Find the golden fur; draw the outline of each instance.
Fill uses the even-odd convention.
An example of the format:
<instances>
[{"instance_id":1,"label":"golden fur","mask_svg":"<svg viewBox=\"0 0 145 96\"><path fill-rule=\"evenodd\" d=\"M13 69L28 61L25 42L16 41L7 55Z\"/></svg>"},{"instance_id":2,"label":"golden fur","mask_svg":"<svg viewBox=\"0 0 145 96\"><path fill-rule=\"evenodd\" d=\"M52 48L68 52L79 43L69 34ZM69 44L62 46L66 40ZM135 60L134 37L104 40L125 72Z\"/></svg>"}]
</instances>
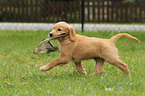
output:
<instances>
[{"instance_id":1,"label":"golden fur","mask_svg":"<svg viewBox=\"0 0 145 96\"><path fill-rule=\"evenodd\" d=\"M106 61L122 70L128 77L130 74L127 64L123 63L118 57L118 50L115 46L114 43L118 38L123 37L127 37L133 40L140 42L138 39L126 33L121 33L116 35L109 39L103 39L92 37L88 37L76 34L73 28L68 24L64 22L60 22L54 25L52 32L49 32L55 36L64 33L70 34L68 36L60 38L58 40L59 43L60 57L53 60L46 65L41 67L40 70L46 71L54 67L55 66L62 64L65 64L71 61L75 62L76 68L79 72L84 74L87 75L86 71L85 70L82 65L82 60L90 59L94 59L96 63L96 68L94 73L90 75L92 75L99 74L103 72L103 67L104 61Z\"/></svg>"}]
</instances>

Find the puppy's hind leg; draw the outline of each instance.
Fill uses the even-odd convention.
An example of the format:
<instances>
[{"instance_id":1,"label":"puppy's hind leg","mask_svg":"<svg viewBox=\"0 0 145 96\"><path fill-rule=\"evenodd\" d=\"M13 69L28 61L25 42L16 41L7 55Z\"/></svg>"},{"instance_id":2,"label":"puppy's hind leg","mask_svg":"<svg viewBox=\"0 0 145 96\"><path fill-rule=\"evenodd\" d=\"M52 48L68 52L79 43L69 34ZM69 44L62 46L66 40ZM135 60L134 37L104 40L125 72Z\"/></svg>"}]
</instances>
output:
<instances>
[{"instance_id":1,"label":"puppy's hind leg","mask_svg":"<svg viewBox=\"0 0 145 96\"><path fill-rule=\"evenodd\" d=\"M85 67L84 69L81 61L79 62L74 62L77 70L78 70L79 73L84 74L85 74L86 77L87 73L85 70Z\"/></svg>"},{"instance_id":2,"label":"puppy's hind leg","mask_svg":"<svg viewBox=\"0 0 145 96\"><path fill-rule=\"evenodd\" d=\"M130 76L130 72L128 68L127 64L123 63L120 59L116 58L112 58L112 61L111 59L106 61L110 62L109 63L117 67L121 70L128 76Z\"/></svg>"},{"instance_id":3,"label":"puppy's hind leg","mask_svg":"<svg viewBox=\"0 0 145 96\"><path fill-rule=\"evenodd\" d=\"M102 74L101 73L103 72L103 68L104 62L105 60L101 58L96 58L94 59L96 63L96 65L95 72L90 75Z\"/></svg>"},{"instance_id":4,"label":"puppy's hind leg","mask_svg":"<svg viewBox=\"0 0 145 96\"><path fill-rule=\"evenodd\" d=\"M103 51L102 53L103 57L105 60L106 61L115 66L121 70L128 76L130 75L130 72L128 68L127 64L123 63L118 57L119 57L118 54L118 50L115 46L113 47L109 47L104 50Z\"/></svg>"}]
</instances>

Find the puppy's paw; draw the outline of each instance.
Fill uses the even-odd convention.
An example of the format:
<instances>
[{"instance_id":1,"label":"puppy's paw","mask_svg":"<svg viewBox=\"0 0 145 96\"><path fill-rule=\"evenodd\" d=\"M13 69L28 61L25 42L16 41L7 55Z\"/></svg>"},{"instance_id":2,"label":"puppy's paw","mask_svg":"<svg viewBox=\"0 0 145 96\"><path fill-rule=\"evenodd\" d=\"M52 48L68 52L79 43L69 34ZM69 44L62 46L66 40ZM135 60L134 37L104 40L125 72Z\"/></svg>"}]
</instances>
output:
<instances>
[{"instance_id":1,"label":"puppy's paw","mask_svg":"<svg viewBox=\"0 0 145 96\"><path fill-rule=\"evenodd\" d=\"M87 76L87 72L85 72L84 75Z\"/></svg>"},{"instance_id":2,"label":"puppy's paw","mask_svg":"<svg viewBox=\"0 0 145 96\"><path fill-rule=\"evenodd\" d=\"M43 71L47 71L48 69L46 65L41 67L40 68L39 70Z\"/></svg>"},{"instance_id":3,"label":"puppy's paw","mask_svg":"<svg viewBox=\"0 0 145 96\"><path fill-rule=\"evenodd\" d=\"M95 72L91 74L88 76L93 76L100 75L103 73L101 72Z\"/></svg>"},{"instance_id":4,"label":"puppy's paw","mask_svg":"<svg viewBox=\"0 0 145 96\"><path fill-rule=\"evenodd\" d=\"M95 72L89 75L90 76L95 76L97 74Z\"/></svg>"},{"instance_id":5,"label":"puppy's paw","mask_svg":"<svg viewBox=\"0 0 145 96\"><path fill-rule=\"evenodd\" d=\"M87 73L84 67L83 70L83 75L86 76L87 76Z\"/></svg>"}]
</instances>

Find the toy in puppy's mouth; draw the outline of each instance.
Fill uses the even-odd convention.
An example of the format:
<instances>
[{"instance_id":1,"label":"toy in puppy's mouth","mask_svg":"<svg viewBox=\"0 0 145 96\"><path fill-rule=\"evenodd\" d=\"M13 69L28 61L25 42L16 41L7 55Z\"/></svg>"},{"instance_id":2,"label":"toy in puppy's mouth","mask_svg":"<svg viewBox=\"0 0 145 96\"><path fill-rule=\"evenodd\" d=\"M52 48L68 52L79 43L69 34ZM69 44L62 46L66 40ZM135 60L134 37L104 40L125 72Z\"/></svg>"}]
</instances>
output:
<instances>
[{"instance_id":1,"label":"toy in puppy's mouth","mask_svg":"<svg viewBox=\"0 0 145 96\"><path fill-rule=\"evenodd\" d=\"M56 39L67 36L69 34L63 33L57 36L51 37L50 37L40 42L40 43L36 49L35 49L34 53L37 54L41 54L53 52L59 49L57 48L59 47L54 46L50 41L51 40Z\"/></svg>"}]
</instances>

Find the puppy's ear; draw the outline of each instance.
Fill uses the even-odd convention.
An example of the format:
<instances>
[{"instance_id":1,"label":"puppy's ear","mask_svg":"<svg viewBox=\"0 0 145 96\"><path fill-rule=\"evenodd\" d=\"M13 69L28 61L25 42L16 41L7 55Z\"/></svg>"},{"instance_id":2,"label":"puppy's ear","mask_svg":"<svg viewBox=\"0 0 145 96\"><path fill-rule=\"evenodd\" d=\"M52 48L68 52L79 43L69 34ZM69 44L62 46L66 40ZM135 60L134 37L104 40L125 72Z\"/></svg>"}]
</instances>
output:
<instances>
[{"instance_id":1,"label":"puppy's ear","mask_svg":"<svg viewBox=\"0 0 145 96\"><path fill-rule=\"evenodd\" d=\"M76 34L72 26L69 26L68 30L69 32L69 38L73 43L76 39Z\"/></svg>"}]
</instances>

